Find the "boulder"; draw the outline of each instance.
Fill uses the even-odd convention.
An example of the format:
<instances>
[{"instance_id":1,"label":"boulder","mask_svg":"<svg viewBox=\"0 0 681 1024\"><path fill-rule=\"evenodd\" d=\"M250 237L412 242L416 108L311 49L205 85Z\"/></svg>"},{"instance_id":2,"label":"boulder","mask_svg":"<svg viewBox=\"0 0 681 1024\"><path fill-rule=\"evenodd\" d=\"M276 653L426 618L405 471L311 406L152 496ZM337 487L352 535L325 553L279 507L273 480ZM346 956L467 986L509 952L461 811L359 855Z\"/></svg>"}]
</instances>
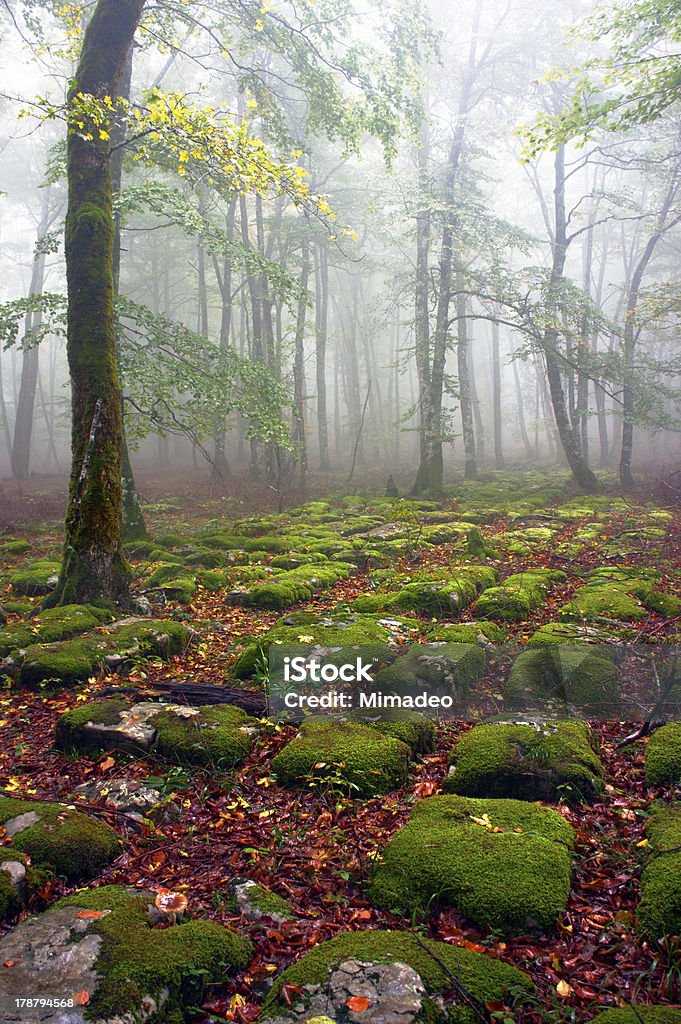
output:
<instances>
[{"instance_id":1,"label":"boulder","mask_svg":"<svg viewBox=\"0 0 681 1024\"><path fill-rule=\"evenodd\" d=\"M63 751L86 750L126 751L135 754L152 752L175 762L182 763L232 767L241 762L250 751L256 730L254 721L241 709L227 704L192 707L154 702L130 704L118 697L84 704L62 714L57 721L54 744Z\"/></svg>"},{"instance_id":2,"label":"boulder","mask_svg":"<svg viewBox=\"0 0 681 1024\"><path fill-rule=\"evenodd\" d=\"M645 763L646 779L651 786L675 785L681 785L681 722L673 722L659 728L654 732L647 745L645 755Z\"/></svg>"},{"instance_id":3,"label":"boulder","mask_svg":"<svg viewBox=\"0 0 681 1024\"><path fill-rule=\"evenodd\" d=\"M107 886L92 890L80 890L45 912L26 920L0 940L0 1019L6 1024L85 1024L85 1020L97 1024L140 1024L148 1020L174 1022L183 1021L189 1008L201 1001L206 982L223 980L225 968L243 967L250 954L250 942L215 922L193 920L160 929L153 893L119 886ZM55 1006L32 1010L29 1018L25 1009L16 1009L15 1000L28 997L62 1001L76 995L76 1006Z\"/></svg>"},{"instance_id":4,"label":"boulder","mask_svg":"<svg viewBox=\"0 0 681 1024\"><path fill-rule=\"evenodd\" d=\"M511 797L519 799L557 801L564 798L574 801L592 802L604 789L604 768L594 748L594 738L588 724L580 722L545 721L528 723L482 723L460 737L450 757L449 774L443 786L444 791L472 797Z\"/></svg>"},{"instance_id":5,"label":"boulder","mask_svg":"<svg viewBox=\"0 0 681 1024\"><path fill-rule=\"evenodd\" d=\"M646 831L649 840L648 859L640 876L641 898L638 909L638 924L640 932L652 940L660 940L664 935L681 935L681 807L661 805L653 805L647 824Z\"/></svg>"},{"instance_id":6,"label":"boulder","mask_svg":"<svg viewBox=\"0 0 681 1024\"><path fill-rule=\"evenodd\" d=\"M261 1019L271 1024L309 1024L313 1021L343 1020L353 1024L409 1024L426 1020L434 1024L476 1024L479 1018L456 993L443 1005L441 994L453 991L455 978L479 1003L505 1003L515 992L518 1002L534 988L531 979L521 971L488 956L440 942L418 938L410 932L369 930L343 933L316 946L279 976L265 1000ZM365 1010L352 1010L347 1002L359 996ZM300 993L292 1000L285 993Z\"/></svg>"},{"instance_id":7,"label":"boulder","mask_svg":"<svg viewBox=\"0 0 681 1024\"><path fill-rule=\"evenodd\" d=\"M385 848L368 890L376 905L395 912L426 915L441 906L454 906L482 929L497 929L507 934L552 928L559 914L565 910L570 889L571 855L575 832L558 812L517 800L473 799L456 796L435 796L415 803L409 823L397 832Z\"/></svg>"}]
</instances>

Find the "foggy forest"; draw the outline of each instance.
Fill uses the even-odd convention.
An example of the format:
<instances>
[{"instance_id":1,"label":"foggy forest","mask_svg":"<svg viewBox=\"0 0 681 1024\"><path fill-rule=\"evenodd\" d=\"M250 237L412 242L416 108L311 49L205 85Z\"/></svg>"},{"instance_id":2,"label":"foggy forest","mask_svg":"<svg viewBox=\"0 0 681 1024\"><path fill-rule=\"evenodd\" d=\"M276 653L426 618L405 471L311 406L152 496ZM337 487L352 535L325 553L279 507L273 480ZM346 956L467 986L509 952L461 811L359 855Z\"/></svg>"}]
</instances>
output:
<instances>
[{"instance_id":1,"label":"foggy forest","mask_svg":"<svg viewBox=\"0 0 681 1024\"><path fill-rule=\"evenodd\" d=\"M588 1024L681 1024L681 299L681 6L666 0L0 0L0 993L0 1024Z\"/></svg>"}]
</instances>

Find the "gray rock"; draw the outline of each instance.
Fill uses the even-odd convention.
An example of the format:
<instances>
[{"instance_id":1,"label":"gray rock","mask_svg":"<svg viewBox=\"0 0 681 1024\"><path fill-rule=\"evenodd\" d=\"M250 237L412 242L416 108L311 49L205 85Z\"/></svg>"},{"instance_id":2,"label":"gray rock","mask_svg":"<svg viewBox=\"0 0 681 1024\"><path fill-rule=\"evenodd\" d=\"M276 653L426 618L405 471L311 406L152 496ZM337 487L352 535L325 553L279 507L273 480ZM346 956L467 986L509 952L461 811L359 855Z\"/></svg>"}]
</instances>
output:
<instances>
[{"instance_id":1,"label":"gray rock","mask_svg":"<svg viewBox=\"0 0 681 1024\"><path fill-rule=\"evenodd\" d=\"M23 901L26 897L26 866L20 861L8 860L0 861L0 870L9 875L12 886L16 890Z\"/></svg>"},{"instance_id":2,"label":"gray rock","mask_svg":"<svg viewBox=\"0 0 681 1024\"><path fill-rule=\"evenodd\" d=\"M84 1008L49 1006L42 1008L23 1008L17 1005L16 1000L27 999L64 1000L83 990L93 993L98 977L94 969L102 939L97 934L87 934L91 921L76 918L77 907L54 908L41 915L25 920L0 941L0 1022L6 1024L85 1024Z\"/></svg>"},{"instance_id":3,"label":"gray rock","mask_svg":"<svg viewBox=\"0 0 681 1024\"><path fill-rule=\"evenodd\" d=\"M157 788L147 785L143 779L134 779L120 778L109 781L104 779L78 785L75 791L81 794L89 801L97 801L103 799L115 809L129 815L140 823L146 818L151 818L156 821L167 821L178 815L180 809L170 802L166 804L162 803L161 793Z\"/></svg>"},{"instance_id":4,"label":"gray rock","mask_svg":"<svg viewBox=\"0 0 681 1024\"><path fill-rule=\"evenodd\" d=\"M19 833L41 821L39 815L33 811L29 811L12 818L5 822L4 827L7 838L12 838Z\"/></svg>"},{"instance_id":5,"label":"gray rock","mask_svg":"<svg viewBox=\"0 0 681 1024\"><path fill-rule=\"evenodd\" d=\"M88 722L81 726L83 737L94 746L104 749L127 751L133 753L150 750L156 737L156 730L153 724L153 718L163 711L172 711L182 717L190 717L199 713L198 709L179 705L164 704L159 702L147 702L134 705L120 713L119 721L109 725L100 723Z\"/></svg>"},{"instance_id":6,"label":"gray rock","mask_svg":"<svg viewBox=\"0 0 681 1024\"><path fill-rule=\"evenodd\" d=\"M152 612L152 606L150 601L144 595L137 595L132 602L133 606L138 613L143 616L151 616Z\"/></svg>"},{"instance_id":7,"label":"gray rock","mask_svg":"<svg viewBox=\"0 0 681 1024\"><path fill-rule=\"evenodd\" d=\"M414 969L403 963L373 964L355 960L347 960L340 964L330 975L328 982L323 985L305 985L304 1001L294 1005L286 1015L273 1018L269 1024L302 1024L312 1018L324 1016L357 1024L412 1024L421 1012L426 994L422 980ZM351 1011L346 1003L353 997L363 997L369 1001L368 1007L361 1011Z\"/></svg>"}]
</instances>

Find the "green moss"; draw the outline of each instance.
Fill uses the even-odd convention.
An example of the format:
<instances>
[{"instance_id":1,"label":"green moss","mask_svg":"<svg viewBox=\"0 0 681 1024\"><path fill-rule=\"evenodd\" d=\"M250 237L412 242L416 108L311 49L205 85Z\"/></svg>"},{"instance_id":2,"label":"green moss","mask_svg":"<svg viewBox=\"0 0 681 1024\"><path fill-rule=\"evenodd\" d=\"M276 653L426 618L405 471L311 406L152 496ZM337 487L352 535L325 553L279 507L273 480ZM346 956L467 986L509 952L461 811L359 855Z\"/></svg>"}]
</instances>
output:
<instances>
[{"instance_id":1,"label":"green moss","mask_svg":"<svg viewBox=\"0 0 681 1024\"><path fill-rule=\"evenodd\" d=\"M681 935L681 808L658 805L652 808L646 830L649 841L649 858L641 876L641 898L638 909L638 923L640 931L651 940L657 940L666 935Z\"/></svg>"},{"instance_id":2,"label":"green moss","mask_svg":"<svg viewBox=\"0 0 681 1024\"><path fill-rule=\"evenodd\" d=\"M121 846L117 835L109 826L82 813L69 809L65 805L34 801L26 801L0 796L0 824L4 825L7 821L21 814L32 812L40 818L39 822L16 834L12 840L12 847L28 855L34 865L52 870L70 882L92 877L120 854Z\"/></svg>"},{"instance_id":3,"label":"green moss","mask_svg":"<svg viewBox=\"0 0 681 1024\"><path fill-rule=\"evenodd\" d=\"M135 652L144 657L154 656L168 659L175 655L180 654L187 648L191 635L189 629L183 623L170 619L153 620L149 619L129 623L124 620L119 624L113 624L110 638L118 653Z\"/></svg>"},{"instance_id":4,"label":"green moss","mask_svg":"<svg viewBox=\"0 0 681 1024\"><path fill-rule=\"evenodd\" d=\"M109 698L104 700L88 702L77 706L61 714L57 719L55 729L55 746L60 750L71 753L83 748L85 736L82 731L83 727L89 722L102 725L115 725L119 723L121 713L130 707L129 702L119 698Z\"/></svg>"},{"instance_id":5,"label":"green moss","mask_svg":"<svg viewBox=\"0 0 681 1024\"><path fill-rule=\"evenodd\" d=\"M9 540L0 545L0 556L12 556L24 554L33 548L33 544L27 540L21 539L12 539L14 540Z\"/></svg>"},{"instance_id":6,"label":"green moss","mask_svg":"<svg viewBox=\"0 0 681 1024\"><path fill-rule=\"evenodd\" d=\"M435 749L435 726L433 721L420 713L403 711L399 709L387 709L382 712L382 717L380 721L371 723L373 728L384 734L407 744L415 755L423 755L433 753Z\"/></svg>"},{"instance_id":7,"label":"green moss","mask_svg":"<svg viewBox=\"0 0 681 1024\"><path fill-rule=\"evenodd\" d=\"M642 1005L637 1005L635 1009L628 1007L607 1010L599 1014L592 1020L591 1024L681 1024L681 1009L672 1007Z\"/></svg>"},{"instance_id":8,"label":"green moss","mask_svg":"<svg viewBox=\"0 0 681 1024\"><path fill-rule=\"evenodd\" d=\"M591 801L604 790L604 768L593 748L593 737L588 726L580 722L547 722L543 724L481 724L460 737L450 758L450 774L443 786L443 791L476 797L511 797L519 799L556 801L562 797L579 801Z\"/></svg>"},{"instance_id":9,"label":"green moss","mask_svg":"<svg viewBox=\"0 0 681 1024\"><path fill-rule=\"evenodd\" d=\"M681 614L681 600L659 589L660 574L657 570L625 566L600 568L593 571L587 584L576 592L572 600L560 610L560 618L568 620L595 620L640 621L645 618L648 610L656 611L668 618Z\"/></svg>"},{"instance_id":10,"label":"green moss","mask_svg":"<svg viewBox=\"0 0 681 1024\"><path fill-rule=\"evenodd\" d=\"M18 649L27 647L36 640L36 633L28 626L21 623L12 623L0 630L0 657L4 658L12 652Z\"/></svg>"},{"instance_id":11,"label":"green moss","mask_svg":"<svg viewBox=\"0 0 681 1024\"><path fill-rule=\"evenodd\" d=\"M557 570L533 569L508 577L499 587L493 587L485 591L478 600L475 614L480 618L501 619L507 621L522 621L543 604L553 584L566 579L565 574Z\"/></svg>"},{"instance_id":12,"label":"green moss","mask_svg":"<svg viewBox=\"0 0 681 1024\"><path fill-rule=\"evenodd\" d=\"M11 849L0 848L0 923L20 913L24 906L20 893L11 882L11 878L8 872L2 870L3 861L18 861L26 866L27 860L25 855Z\"/></svg>"},{"instance_id":13,"label":"green moss","mask_svg":"<svg viewBox=\"0 0 681 1024\"><path fill-rule=\"evenodd\" d=\"M310 552L304 553L292 553L274 556L271 561L271 566L285 570L292 570L308 564L316 564L328 561L325 555L319 552L315 553Z\"/></svg>"},{"instance_id":14,"label":"green moss","mask_svg":"<svg viewBox=\"0 0 681 1024\"><path fill-rule=\"evenodd\" d=\"M426 639L430 642L437 642L469 644L487 642L499 643L503 641L505 636L504 629L494 623L481 621L482 622L452 623L438 624L427 632Z\"/></svg>"},{"instance_id":15,"label":"green moss","mask_svg":"<svg viewBox=\"0 0 681 1024\"><path fill-rule=\"evenodd\" d=\"M486 666L486 656L484 650L476 644L448 643L423 644L412 645L407 652L377 674L375 680L376 688L385 692L401 694L423 691L424 687L432 692L463 697L482 676Z\"/></svg>"},{"instance_id":16,"label":"green moss","mask_svg":"<svg viewBox=\"0 0 681 1024\"><path fill-rule=\"evenodd\" d=\"M362 645L366 659L385 660L387 645L393 643L396 631L413 636L419 631L420 623L413 619L397 618L383 619L379 616L362 615L349 612L330 612L326 614L311 612L297 612L284 616L269 630L246 648L235 664L232 671L237 678L247 678L252 675L259 660L266 655L271 644L314 644L325 647ZM312 639L300 641L301 636Z\"/></svg>"},{"instance_id":17,"label":"green moss","mask_svg":"<svg viewBox=\"0 0 681 1024\"><path fill-rule=\"evenodd\" d=\"M593 648L587 645L571 646L560 644L550 644L544 647L534 647L523 652L515 660L503 694L510 707L532 705L538 700L566 702L580 708L584 713L608 720L616 719L619 711L619 691L617 683L617 671L609 655L600 648Z\"/></svg>"},{"instance_id":18,"label":"green moss","mask_svg":"<svg viewBox=\"0 0 681 1024\"><path fill-rule=\"evenodd\" d=\"M161 585L159 588L166 598L180 603L187 604L191 602L197 591L197 584L195 579L185 574L177 577Z\"/></svg>"},{"instance_id":19,"label":"green moss","mask_svg":"<svg viewBox=\"0 0 681 1024\"><path fill-rule=\"evenodd\" d=\"M12 591L17 595L36 596L43 596L49 594L54 589L60 569L60 563L46 560L36 560L20 570L10 575L10 583Z\"/></svg>"},{"instance_id":20,"label":"green moss","mask_svg":"<svg viewBox=\"0 0 681 1024\"><path fill-rule=\"evenodd\" d=\"M218 591L226 587L230 581L230 577L226 572L218 570L205 570L200 574L199 579L202 587L210 591Z\"/></svg>"},{"instance_id":21,"label":"green moss","mask_svg":"<svg viewBox=\"0 0 681 1024\"><path fill-rule=\"evenodd\" d=\"M275 915L286 920L292 920L295 916L289 902L266 887L261 885L249 886L247 898L249 903L264 914L270 916Z\"/></svg>"},{"instance_id":22,"label":"green moss","mask_svg":"<svg viewBox=\"0 0 681 1024\"><path fill-rule=\"evenodd\" d=\"M357 723L347 723L321 718L312 718L303 722L297 735L272 761L272 770L283 785L320 784L321 780L340 778L356 795L371 796L385 793L403 784L407 779L410 750L407 745L368 726Z\"/></svg>"},{"instance_id":23,"label":"green moss","mask_svg":"<svg viewBox=\"0 0 681 1024\"><path fill-rule=\"evenodd\" d=\"M452 988L452 977L456 979L482 1003L507 1001L513 991L533 991L533 983L525 973L496 959L444 943L422 938L405 931L370 931L345 932L318 945L282 973L275 981L263 1004L262 1015L265 1019L287 1011L287 1005L281 994L284 986L298 987L324 985L333 969L346 960L352 959L367 963L405 963L420 975L429 998ZM451 1024L474 1024L479 1018L466 1006L447 1006L447 1020ZM434 1009L430 1020L444 1020L443 1013Z\"/></svg>"},{"instance_id":24,"label":"green moss","mask_svg":"<svg viewBox=\"0 0 681 1024\"><path fill-rule=\"evenodd\" d=\"M142 999L148 995L158 1001L162 991L168 990L162 1009L149 1020L149 1024L185 1019L184 1009L201 1002L205 982L223 980L225 968L243 967L251 953L251 942L215 922L193 920L161 930L152 927L148 914L148 906L154 902L154 894L117 886L105 886L94 890L77 892L57 903L57 907L69 906L86 910L109 911L102 918L89 922L88 931L101 935L102 942L95 968L101 979L86 1011L86 1018L94 1020L117 1018L139 1008Z\"/></svg>"},{"instance_id":25,"label":"green moss","mask_svg":"<svg viewBox=\"0 0 681 1024\"><path fill-rule=\"evenodd\" d=\"M480 927L498 929L508 934L552 927L566 906L570 887L570 853L574 840L573 830L557 812L518 800L483 800L452 796L430 797L415 804L409 823L399 831L387 845L369 888L370 897L383 909L426 915L440 906L453 905Z\"/></svg>"},{"instance_id":26,"label":"green moss","mask_svg":"<svg viewBox=\"0 0 681 1024\"><path fill-rule=\"evenodd\" d=\"M654 786L673 785L681 784L681 722L674 722L663 726L655 731L650 739L646 748L645 759L646 778L649 784Z\"/></svg>"},{"instance_id":27,"label":"green moss","mask_svg":"<svg viewBox=\"0 0 681 1024\"><path fill-rule=\"evenodd\" d=\"M86 637L53 644L28 646L21 668L20 677L21 684L30 688L35 688L42 684L51 683L62 686L72 686L87 679L96 672L106 651L106 645L101 638Z\"/></svg>"},{"instance_id":28,"label":"green moss","mask_svg":"<svg viewBox=\"0 0 681 1024\"><path fill-rule=\"evenodd\" d=\"M617 640L617 634L613 631L606 628L565 622L550 622L541 626L527 641L527 646L544 646L548 644L564 644L587 643L601 645L598 650L603 653L602 645L611 644Z\"/></svg>"},{"instance_id":29,"label":"green moss","mask_svg":"<svg viewBox=\"0 0 681 1024\"><path fill-rule=\"evenodd\" d=\"M307 564L280 574L271 582L259 583L238 595L238 603L243 603L249 606L264 609L283 609L298 601L311 598L314 593L328 589L349 575L354 567L349 564L341 562L326 562L322 564Z\"/></svg>"},{"instance_id":30,"label":"green moss","mask_svg":"<svg viewBox=\"0 0 681 1024\"><path fill-rule=\"evenodd\" d=\"M253 740L247 729L254 723L242 709L228 705L202 707L198 714L186 718L165 710L153 718L153 723L158 732L153 751L175 762L232 767L243 761L250 751Z\"/></svg>"}]
</instances>

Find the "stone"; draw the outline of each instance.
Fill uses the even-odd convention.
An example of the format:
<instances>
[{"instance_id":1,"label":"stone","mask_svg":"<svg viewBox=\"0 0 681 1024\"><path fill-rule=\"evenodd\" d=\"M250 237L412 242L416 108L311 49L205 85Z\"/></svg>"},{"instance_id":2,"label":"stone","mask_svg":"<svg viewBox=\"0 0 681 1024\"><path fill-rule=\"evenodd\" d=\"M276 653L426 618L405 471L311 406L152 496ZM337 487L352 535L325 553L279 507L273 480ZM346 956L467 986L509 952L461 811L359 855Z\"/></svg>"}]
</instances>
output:
<instances>
[{"instance_id":1,"label":"stone","mask_svg":"<svg viewBox=\"0 0 681 1024\"><path fill-rule=\"evenodd\" d=\"M559 813L537 805L509 799L474 799L456 796L434 796L415 803L409 823L398 831L385 848L369 886L369 895L381 909L423 917L443 906L454 906L482 929L497 929L505 934L550 930L565 909L569 895L574 831Z\"/></svg>"},{"instance_id":2,"label":"stone","mask_svg":"<svg viewBox=\"0 0 681 1024\"><path fill-rule=\"evenodd\" d=\"M651 809L646 826L646 834L649 841L648 858L642 872L640 881L641 897L637 912L638 926L641 933L651 940L658 940L667 935L681 935L681 807L675 805L655 804Z\"/></svg>"},{"instance_id":3,"label":"stone","mask_svg":"<svg viewBox=\"0 0 681 1024\"><path fill-rule=\"evenodd\" d=\"M486 666L485 651L476 643L432 643L412 645L406 653L376 675L375 688L386 693L405 694L419 694L425 690L429 693L449 695L461 700L482 676Z\"/></svg>"},{"instance_id":4,"label":"stone","mask_svg":"<svg viewBox=\"0 0 681 1024\"><path fill-rule=\"evenodd\" d=\"M444 1007L440 1000L441 993L451 991L453 976L481 1003L510 1001L511 991L516 992L519 1005L533 989L532 981L521 971L486 955L428 939L419 939L408 931L363 930L343 933L316 946L277 977L263 1004L261 1019L271 1024L309 1024L313 1021L344 1021L348 1024L409 1024L428 1020L432 1024L478 1024L479 1018L467 1005L450 998ZM353 1011L347 1004L353 996L367 999L370 1005L364 1010ZM300 990L300 996L292 1001L288 992Z\"/></svg>"},{"instance_id":5,"label":"stone","mask_svg":"<svg viewBox=\"0 0 681 1024\"><path fill-rule=\"evenodd\" d=\"M145 1020L182 1021L190 1006L200 1003L206 982L222 980L225 968L243 967L251 952L250 942L232 931L211 921L191 920L162 929L155 927L154 893L115 885L77 892L43 913L24 921L0 940L0 1018L4 1024L85 1024L143 1024ZM16 1010L14 1000L25 997L63 999L82 992L87 993L87 1005L39 1010Z\"/></svg>"},{"instance_id":6,"label":"stone","mask_svg":"<svg viewBox=\"0 0 681 1024\"><path fill-rule=\"evenodd\" d=\"M156 822L167 822L179 816L181 809L172 799L162 799L160 790L147 784L144 779L118 778L111 781L104 779L78 785L74 791L90 802L103 801L115 809L128 815L141 824L146 818Z\"/></svg>"},{"instance_id":7,"label":"stone","mask_svg":"<svg viewBox=\"0 0 681 1024\"><path fill-rule=\"evenodd\" d=\"M54 745L67 752L78 750L124 751L135 754L152 752L179 763L210 764L232 767L241 762L250 751L255 733L253 720L241 709L227 704L192 707L154 702L145 702L132 705L121 699L111 698L84 704L62 714L57 721Z\"/></svg>"},{"instance_id":8,"label":"stone","mask_svg":"<svg viewBox=\"0 0 681 1024\"><path fill-rule=\"evenodd\" d=\"M411 751L408 745L367 725L314 717L303 721L297 736L272 759L272 770L282 784L296 786L313 785L318 788L326 783L360 796L373 796L387 792L403 784L407 778Z\"/></svg>"},{"instance_id":9,"label":"stone","mask_svg":"<svg viewBox=\"0 0 681 1024\"><path fill-rule=\"evenodd\" d=\"M92 877L117 857L122 847L114 830L104 823L61 803L21 800L3 796L0 790L0 824L6 829L11 841L10 852L17 851L28 856L33 866L50 870L72 882Z\"/></svg>"},{"instance_id":10,"label":"stone","mask_svg":"<svg viewBox=\"0 0 681 1024\"><path fill-rule=\"evenodd\" d=\"M671 722L656 730L648 741L645 754L645 767L647 783L654 786L675 785L681 785L681 722Z\"/></svg>"},{"instance_id":11,"label":"stone","mask_svg":"<svg viewBox=\"0 0 681 1024\"><path fill-rule=\"evenodd\" d=\"M256 921L265 916L272 919L279 924L294 918L294 914L287 900L279 896L266 887L252 880L247 879L242 881L237 881L234 885L234 895L239 912L249 920Z\"/></svg>"},{"instance_id":12,"label":"stone","mask_svg":"<svg viewBox=\"0 0 681 1024\"><path fill-rule=\"evenodd\" d=\"M601 647L596 648L586 645L549 644L530 648L518 655L513 664L509 678L504 689L504 698L507 706L525 709L539 705L553 710L554 717L567 712L560 707L571 704L583 715L604 720L619 720L620 700L617 670L608 651Z\"/></svg>"},{"instance_id":13,"label":"stone","mask_svg":"<svg viewBox=\"0 0 681 1024\"><path fill-rule=\"evenodd\" d=\"M450 757L449 774L443 786L444 791L472 797L510 797L518 799L557 801L563 798L573 801L592 802L604 789L604 769L594 748L594 738L588 724L580 722L545 721L528 723L485 723L476 726L459 739Z\"/></svg>"}]
</instances>

